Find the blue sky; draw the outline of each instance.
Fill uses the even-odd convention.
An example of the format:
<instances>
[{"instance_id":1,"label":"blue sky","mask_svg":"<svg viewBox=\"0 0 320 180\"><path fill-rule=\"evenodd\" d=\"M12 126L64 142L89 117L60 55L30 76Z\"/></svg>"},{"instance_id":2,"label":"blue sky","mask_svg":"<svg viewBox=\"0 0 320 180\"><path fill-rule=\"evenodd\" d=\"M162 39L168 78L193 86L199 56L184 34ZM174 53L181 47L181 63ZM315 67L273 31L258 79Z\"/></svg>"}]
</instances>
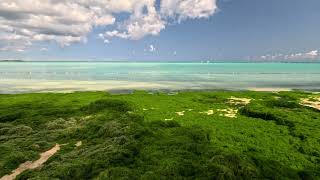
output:
<instances>
[{"instance_id":1,"label":"blue sky","mask_svg":"<svg viewBox=\"0 0 320 180\"><path fill-rule=\"evenodd\" d=\"M59 5L47 0L3 0L0 4L0 59L56 60L99 60L162 61L181 61L214 59L223 61L252 60L261 60L272 61L281 60L292 61L309 60L316 61L320 59L318 51L320 50L320 0L188 0L112 0L108 1L104 0L80 1L68 0L61 1ZM29 6L29 10L24 9Z\"/></svg>"}]
</instances>

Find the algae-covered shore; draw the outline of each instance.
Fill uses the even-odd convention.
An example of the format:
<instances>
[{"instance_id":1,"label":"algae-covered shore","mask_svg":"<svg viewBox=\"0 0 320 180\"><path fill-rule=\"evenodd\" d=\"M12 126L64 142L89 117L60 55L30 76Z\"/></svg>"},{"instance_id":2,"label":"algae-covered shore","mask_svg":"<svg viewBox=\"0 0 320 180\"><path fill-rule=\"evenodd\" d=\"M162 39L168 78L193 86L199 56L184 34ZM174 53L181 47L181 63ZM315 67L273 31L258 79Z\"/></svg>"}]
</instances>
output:
<instances>
[{"instance_id":1,"label":"algae-covered shore","mask_svg":"<svg viewBox=\"0 0 320 180\"><path fill-rule=\"evenodd\" d=\"M249 91L237 92L220 91L216 92L177 92L173 93L136 91L131 94L111 94L103 92L45 93L0 95L0 178L4 179L9 177L18 168L25 168L17 174L16 179L320 179L320 173L320 94L301 92L253 92Z\"/></svg>"}]
</instances>

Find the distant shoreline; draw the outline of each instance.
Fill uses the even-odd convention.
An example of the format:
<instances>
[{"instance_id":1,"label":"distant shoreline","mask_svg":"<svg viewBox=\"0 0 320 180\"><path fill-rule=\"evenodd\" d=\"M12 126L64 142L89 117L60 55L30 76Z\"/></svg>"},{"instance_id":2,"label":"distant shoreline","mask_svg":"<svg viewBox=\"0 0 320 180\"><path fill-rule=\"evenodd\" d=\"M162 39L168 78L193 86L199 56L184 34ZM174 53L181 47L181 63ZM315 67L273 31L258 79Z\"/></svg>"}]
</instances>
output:
<instances>
[{"instance_id":1,"label":"distant shoreline","mask_svg":"<svg viewBox=\"0 0 320 180\"><path fill-rule=\"evenodd\" d=\"M280 92L295 91L316 92L320 92L320 89L314 88L305 88L295 89L297 88L279 87L241 87L237 88L227 87L197 87L189 86L185 84L176 84L171 82L163 83L155 83L139 82L117 81L79 81L65 80L55 81L21 80L12 81L10 80L0 80L0 84L2 84L3 89L0 88L0 94L15 94L38 93L63 93L86 92L96 92L127 93L135 91L162 92L199 92L208 91L213 92L222 91L243 92L241 91L266 92Z\"/></svg>"},{"instance_id":2,"label":"distant shoreline","mask_svg":"<svg viewBox=\"0 0 320 180\"><path fill-rule=\"evenodd\" d=\"M29 61L17 60L0 60L0 62L27 62Z\"/></svg>"}]
</instances>

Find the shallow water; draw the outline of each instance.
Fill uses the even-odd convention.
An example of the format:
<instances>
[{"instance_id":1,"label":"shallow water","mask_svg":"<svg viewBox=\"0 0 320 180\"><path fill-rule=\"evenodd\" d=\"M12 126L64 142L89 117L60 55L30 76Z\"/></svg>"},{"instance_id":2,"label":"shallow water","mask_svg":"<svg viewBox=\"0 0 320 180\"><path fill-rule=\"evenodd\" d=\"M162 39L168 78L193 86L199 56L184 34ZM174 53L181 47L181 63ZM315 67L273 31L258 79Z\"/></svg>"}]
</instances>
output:
<instances>
[{"instance_id":1,"label":"shallow water","mask_svg":"<svg viewBox=\"0 0 320 180\"><path fill-rule=\"evenodd\" d=\"M0 62L0 93L6 93L44 91L106 90L119 89L229 89L234 90L267 88L274 89L294 89L315 90L320 89L320 64L302 63L207 63L118 63L96 62Z\"/></svg>"}]
</instances>

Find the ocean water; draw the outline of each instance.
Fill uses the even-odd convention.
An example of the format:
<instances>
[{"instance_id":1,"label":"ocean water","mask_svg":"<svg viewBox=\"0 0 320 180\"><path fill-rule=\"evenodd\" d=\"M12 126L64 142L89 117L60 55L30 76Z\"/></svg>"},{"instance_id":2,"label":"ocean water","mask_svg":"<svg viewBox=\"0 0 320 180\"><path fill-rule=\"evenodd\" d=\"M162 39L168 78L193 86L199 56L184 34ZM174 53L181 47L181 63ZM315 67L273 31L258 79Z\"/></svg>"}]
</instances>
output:
<instances>
[{"instance_id":1,"label":"ocean water","mask_svg":"<svg viewBox=\"0 0 320 180\"><path fill-rule=\"evenodd\" d=\"M43 91L68 91L103 90L132 89L170 89L174 90L179 89L227 89L232 90L255 89L292 89L315 90L320 89L320 64L302 63L150 63L124 63L102 62L0 62L0 93L32 92Z\"/></svg>"}]
</instances>

